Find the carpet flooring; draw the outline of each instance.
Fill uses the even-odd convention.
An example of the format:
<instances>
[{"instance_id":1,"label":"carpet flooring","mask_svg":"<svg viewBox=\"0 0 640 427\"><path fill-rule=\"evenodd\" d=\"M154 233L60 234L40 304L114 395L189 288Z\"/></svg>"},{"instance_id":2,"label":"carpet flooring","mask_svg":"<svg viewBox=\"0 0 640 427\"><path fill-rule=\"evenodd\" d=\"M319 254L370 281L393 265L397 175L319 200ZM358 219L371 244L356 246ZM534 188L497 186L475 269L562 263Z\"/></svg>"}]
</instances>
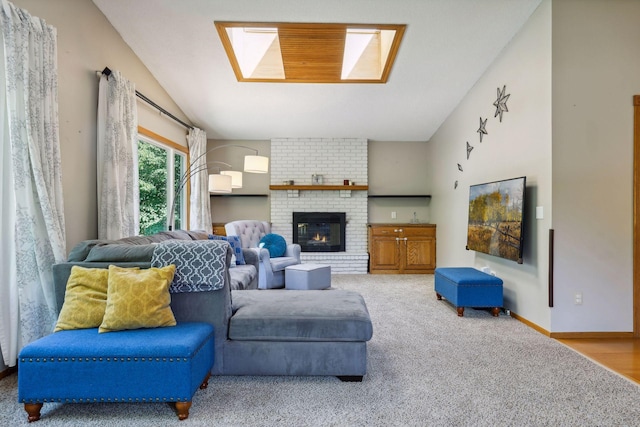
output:
<instances>
[{"instance_id":1,"label":"carpet flooring","mask_svg":"<svg viewBox=\"0 0 640 427\"><path fill-rule=\"evenodd\" d=\"M552 339L503 314L496 319L486 310L465 309L465 317L459 318L451 305L435 298L432 275L333 275L333 287L358 291L364 296L374 324L374 335L368 346L368 372L362 383L344 383L333 377L212 377L208 389L196 392L188 420L178 421L169 405L157 403L137 404L44 404L40 426L412 426L640 426L640 386L592 362ZM0 381L0 426L27 425L26 414L17 400L17 377L12 375Z\"/></svg>"}]
</instances>

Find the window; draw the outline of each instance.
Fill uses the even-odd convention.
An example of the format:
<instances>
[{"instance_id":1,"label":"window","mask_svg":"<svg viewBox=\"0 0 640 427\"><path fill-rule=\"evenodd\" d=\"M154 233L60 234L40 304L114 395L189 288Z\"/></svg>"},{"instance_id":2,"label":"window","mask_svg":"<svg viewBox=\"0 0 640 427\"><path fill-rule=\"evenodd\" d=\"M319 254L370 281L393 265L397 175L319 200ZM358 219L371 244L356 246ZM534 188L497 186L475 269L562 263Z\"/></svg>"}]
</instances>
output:
<instances>
[{"instance_id":1,"label":"window","mask_svg":"<svg viewBox=\"0 0 640 427\"><path fill-rule=\"evenodd\" d=\"M187 160L187 148L177 144L143 128L138 128L138 161L140 204L140 235L149 235L168 229L169 224L175 229L185 228L185 220L188 216L186 199L188 201L187 186L179 189L180 179L186 170ZM175 204L174 224L168 222L176 189L180 190Z\"/></svg>"},{"instance_id":2,"label":"window","mask_svg":"<svg viewBox=\"0 0 640 427\"><path fill-rule=\"evenodd\" d=\"M386 83L401 42L406 25L380 24L300 23L277 23L223 22L215 21L216 28L238 81L245 82L337 83Z\"/></svg>"}]
</instances>

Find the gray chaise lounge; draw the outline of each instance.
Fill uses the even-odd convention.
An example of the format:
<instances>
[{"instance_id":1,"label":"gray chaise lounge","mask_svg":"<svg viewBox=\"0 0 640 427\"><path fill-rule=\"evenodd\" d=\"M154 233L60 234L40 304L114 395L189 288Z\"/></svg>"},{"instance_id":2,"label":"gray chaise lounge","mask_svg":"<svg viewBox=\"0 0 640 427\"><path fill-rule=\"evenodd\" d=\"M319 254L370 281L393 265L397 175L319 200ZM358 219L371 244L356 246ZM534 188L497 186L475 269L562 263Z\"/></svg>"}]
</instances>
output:
<instances>
[{"instance_id":1,"label":"gray chaise lounge","mask_svg":"<svg viewBox=\"0 0 640 427\"><path fill-rule=\"evenodd\" d=\"M367 342L372 336L372 326L364 300L358 293L342 290L303 291L279 290L231 290L228 267L224 273L225 281L222 290L172 294L171 306L177 321L203 321L213 324L215 329L215 358L212 375L322 375L337 376L343 380L358 381L367 373ZM58 309L62 306L70 268L68 264L105 268L109 264L125 266L132 264L124 262L103 262L98 264L77 262L54 265L54 272ZM228 247L225 263L229 266L232 253ZM134 263L141 268L149 267L151 263ZM212 241L211 244L229 245L225 242Z\"/></svg>"}]
</instances>

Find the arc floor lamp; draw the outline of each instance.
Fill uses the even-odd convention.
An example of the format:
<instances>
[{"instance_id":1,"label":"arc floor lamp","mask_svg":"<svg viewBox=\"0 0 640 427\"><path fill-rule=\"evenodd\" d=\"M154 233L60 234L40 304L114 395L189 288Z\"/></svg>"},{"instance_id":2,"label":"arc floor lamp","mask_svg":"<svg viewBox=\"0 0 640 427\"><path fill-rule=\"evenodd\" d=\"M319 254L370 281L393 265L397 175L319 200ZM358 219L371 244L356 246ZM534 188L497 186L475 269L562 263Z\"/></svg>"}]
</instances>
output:
<instances>
[{"instance_id":1,"label":"arc floor lamp","mask_svg":"<svg viewBox=\"0 0 640 427\"><path fill-rule=\"evenodd\" d=\"M173 228L176 204L184 188L193 176L203 172L208 173L209 165L215 163L224 165L230 168L230 164L218 161L207 162L203 164L197 164L200 159L204 157L209 153L218 149L230 147L247 149L256 153L252 155L246 155L244 159L244 172L251 173L268 173L269 158L258 154L258 150L242 145L227 144L214 147L208 150L194 159L188 166L185 172L180 178L173 197L168 222L168 228L171 232ZM231 170L221 170L219 174L210 174L208 182L209 193L231 193L233 188L242 188L242 172Z\"/></svg>"}]
</instances>

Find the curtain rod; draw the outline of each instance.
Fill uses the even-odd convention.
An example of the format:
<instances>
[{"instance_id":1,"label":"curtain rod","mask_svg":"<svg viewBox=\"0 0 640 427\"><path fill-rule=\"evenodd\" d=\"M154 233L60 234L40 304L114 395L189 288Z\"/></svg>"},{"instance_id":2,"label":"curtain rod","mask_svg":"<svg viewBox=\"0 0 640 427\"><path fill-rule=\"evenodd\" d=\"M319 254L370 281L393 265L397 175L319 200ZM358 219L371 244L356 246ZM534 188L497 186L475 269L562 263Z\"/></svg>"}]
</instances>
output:
<instances>
[{"instance_id":1,"label":"curtain rod","mask_svg":"<svg viewBox=\"0 0 640 427\"><path fill-rule=\"evenodd\" d=\"M160 106L137 90L135 92L137 97L150 105L180 124L186 128L194 130L194 126L188 124L183 121L165 109ZM106 75L107 77L111 75L112 71L106 66L100 73Z\"/></svg>"}]
</instances>

